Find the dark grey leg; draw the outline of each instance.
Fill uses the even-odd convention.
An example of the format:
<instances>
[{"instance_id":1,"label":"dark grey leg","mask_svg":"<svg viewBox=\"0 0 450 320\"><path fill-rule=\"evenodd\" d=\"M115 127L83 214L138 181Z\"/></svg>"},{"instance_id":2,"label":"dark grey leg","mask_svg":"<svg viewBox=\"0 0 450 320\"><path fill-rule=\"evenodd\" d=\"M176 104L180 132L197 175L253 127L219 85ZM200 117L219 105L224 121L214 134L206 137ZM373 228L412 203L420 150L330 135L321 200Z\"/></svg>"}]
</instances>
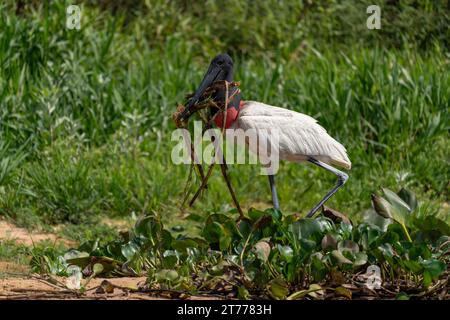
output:
<instances>
[{"instance_id":1,"label":"dark grey leg","mask_svg":"<svg viewBox=\"0 0 450 320\"><path fill-rule=\"evenodd\" d=\"M335 174L338 178L338 181L335 187L327 193L323 199L309 212L307 216L308 218L312 217L335 192L343 185L344 185L348 178L348 176L346 173L342 172L335 168L327 164L312 158L311 157L308 161Z\"/></svg>"},{"instance_id":2,"label":"dark grey leg","mask_svg":"<svg viewBox=\"0 0 450 320\"><path fill-rule=\"evenodd\" d=\"M279 203L276 189L274 175L268 175L269 179L270 186L271 188L272 198L274 209L279 210Z\"/></svg>"}]
</instances>

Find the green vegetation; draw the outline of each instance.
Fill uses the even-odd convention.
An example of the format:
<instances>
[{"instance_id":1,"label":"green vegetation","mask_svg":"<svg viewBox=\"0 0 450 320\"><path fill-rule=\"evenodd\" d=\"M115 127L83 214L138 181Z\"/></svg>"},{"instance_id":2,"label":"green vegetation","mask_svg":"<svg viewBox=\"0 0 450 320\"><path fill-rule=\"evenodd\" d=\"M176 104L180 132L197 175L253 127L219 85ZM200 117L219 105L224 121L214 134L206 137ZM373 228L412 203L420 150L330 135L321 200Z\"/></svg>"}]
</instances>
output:
<instances>
[{"instance_id":1,"label":"green vegetation","mask_svg":"<svg viewBox=\"0 0 450 320\"><path fill-rule=\"evenodd\" d=\"M450 70L450 1L382 1L382 30L368 30L365 25L367 1L275 1L209 1L204 5L181 0L170 1L83 1L81 30L70 30L65 27L67 1L30 1L25 5L9 0L0 3L0 214L23 226L47 229L56 224L69 224L63 234L79 241L101 239L97 247L79 251L135 263L134 269L159 266L149 277L150 281L188 288L195 286L189 273L218 267L240 269L238 286L250 291L265 288L274 279L291 293L309 288L299 280L307 274L311 283L318 283L335 268L348 275L366 265L353 249L365 255L367 263L382 262L384 272L393 277L406 276L417 285L427 285L443 273L441 239L419 236L429 225L439 237L450 236L445 228L435 231L436 224L450 223L449 207L450 155L449 150ZM230 166L230 177L239 199L251 218L246 230L233 228L229 212L232 203L219 173L212 176L207 190L192 209L179 209L190 167L171 164L171 132L175 127L170 118L177 104L185 102L184 96L198 84L210 59L219 52L227 52L233 56L244 99L256 100L306 113L318 119L331 135L347 147L353 165L349 182L326 204L352 218L353 228L321 217L316 220L299 220L334 183L334 177L312 166L283 163L277 176L278 190L284 217L273 216L274 212L248 209L256 205L270 207L270 192L266 177L258 176L259 168L248 165ZM386 230L367 223L366 216L371 207L371 195L383 186L396 191L403 188L414 191L419 201L412 221L406 221L385 207L382 212L395 222ZM158 248L152 240L153 233L121 240L110 228L99 226L102 217L126 218L150 214L157 219ZM270 244L270 253L267 265L250 253L260 241ZM332 252L319 247L325 236L336 238L343 265ZM123 256L112 252L122 245L140 237L146 240L136 249L131 245ZM230 237L215 239L216 231L202 227L206 219ZM42 261L38 257L34 267L42 270L64 272L64 264L41 269ZM262 277L259 288L247 287L245 277ZM266 215L271 217L265 226L254 226L257 220ZM35 254L57 259L62 251ZM245 262L228 258L244 252ZM195 243L199 250L191 253L186 248ZM160 269L175 270L177 274L162 274ZM197 240L177 238L181 227L183 235ZM311 229L306 237L299 233L302 228ZM287 246L293 251L293 261L287 255ZM217 250L217 254L206 255L208 248ZM352 250L342 250L351 241ZM260 275L251 271L262 266ZM161 257L168 249L170 258ZM262 255L268 245L261 244ZM200 222L185 217L197 217Z\"/></svg>"},{"instance_id":2,"label":"green vegetation","mask_svg":"<svg viewBox=\"0 0 450 320\"><path fill-rule=\"evenodd\" d=\"M384 197L373 195L375 210L366 215L366 221L356 225L345 219L322 217L314 219L285 216L280 212L272 209L261 211L253 209L248 212L248 219L236 223L233 217L235 210L226 214L212 214L198 222L201 238L182 235L174 236L163 225L159 216L146 216L140 219L129 233L104 245L99 245L97 241L85 242L76 250L70 250L63 256L34 259L31 264L60 275L69 275L74 271L87 277L102 275L116 276L148 274L147 288L154 290L178 290L191 293L210 292L246 299L253 297L270 297L276 299L298 299L308 297L318 299L336 296L352 297L381 296L388 298L431 297L448 288L448 271L450 244L450 226L443 221L419 211L415 195L403 188L398 194L384 188ZM380 279L384 279L382 290L376 293L364 289L371 276L365 272L368 265L380 266Z\"/></svg>"}]
</instances>

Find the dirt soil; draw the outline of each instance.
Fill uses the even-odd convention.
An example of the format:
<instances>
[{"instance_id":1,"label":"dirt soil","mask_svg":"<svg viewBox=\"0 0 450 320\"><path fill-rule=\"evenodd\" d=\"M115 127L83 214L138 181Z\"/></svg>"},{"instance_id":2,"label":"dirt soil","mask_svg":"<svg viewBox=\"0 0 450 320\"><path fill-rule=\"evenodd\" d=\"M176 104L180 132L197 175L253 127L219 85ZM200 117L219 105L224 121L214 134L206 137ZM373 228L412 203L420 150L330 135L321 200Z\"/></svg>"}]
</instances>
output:
<instances>
[{"instance_id":1,"label":"dirt soil","mask_svg":"<svg viewBox=\"0 0 450 320\"><path fill-rule=\"evenodd\" d=\"M86 286L86 292L82 294L74 290L70 290L65 286L66 278L54 276L50 277L35 274L31 274L28 266L6 261L0 261L0 300L43 299L60 299L97 300L101 299L122 300L132 299L149 300L171 299L175 298L201 300L206 299L214 299L214 297L194 296L183 296L176 292L166 291L138 292L137 290L145 284L146 277L98 278L92 279ZM62 242L67 246L73 246L77 244L70 240L62 238L53 233L39 233L31 232L26 229L18 227L8 221L0 220L0 241L13 240L19 244L31 246L35 243L45 240L49 240L53 242ZM127 223L119 223L112 220L107 222L108 225L116 226L120 229L128 227ZM82 279L84 285L86 280Z\"/></svg>"},{"instance_id":2,"label":"dirt soil","mask_svg":"<svg viewBox=\"0 0 450 320\"><path fill-rule=\"evenodd\" d=\"M94 278L86 285L86 292L82 294L76 291L70 290L64 287L66 279L61 277L56 277L48 278L38 275L30 275L26 277L22 276L16 277L0 278L0 300L22 300L26 299L41 300L123 300L152 300L175 299L205 300L216 299L218 297L204 296L193 296L181 295L175 292L167 291L139 292L137 291L146 281L146 277L100 278Z\"/></svg>"},{"instance_id":3,"label":"dirt soil","mask_svg":"<svg viewBox=\"0 0 450 320\"><path fill-rule=\"evenodd\" d=\"M9 222L4 220L0 220L0 240L13 240L19 244L23 244L28 246L32 246L33 244L41 241L48 240L55 242L57 241L62 242L68 246L74 246L75 242L60 237L54 234L50 233L37 233L31 232L26 229L18 227L13 224Z\"/></svg>"}]
</instances>

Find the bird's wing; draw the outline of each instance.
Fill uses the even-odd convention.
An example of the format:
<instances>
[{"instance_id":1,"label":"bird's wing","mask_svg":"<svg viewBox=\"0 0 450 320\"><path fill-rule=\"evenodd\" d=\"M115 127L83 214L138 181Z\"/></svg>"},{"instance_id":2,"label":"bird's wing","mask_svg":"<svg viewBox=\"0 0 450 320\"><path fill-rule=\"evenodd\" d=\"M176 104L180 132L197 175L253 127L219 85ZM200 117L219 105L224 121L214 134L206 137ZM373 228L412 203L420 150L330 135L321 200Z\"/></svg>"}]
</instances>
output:
<instances>
[{"instance_id":1,"label":"bird's wing","mask_svg":"<svg viewBox=\"0 0 450 320\"><path fill-rule=\"evenodd\" d=\"M337 165L349 169L351 168L351 163L347 155L346 148L329 135L324 128L320 126L314 118L294 111L264 104L259 102L247 101L238 116L237 126L244 130L251 129L255 130L260 138L268 139L268 130L272 136L277 131L279 146L279 153L281 159L293 161L303 161L311 157L326 163Z\"/></svg>"}]
</instances>

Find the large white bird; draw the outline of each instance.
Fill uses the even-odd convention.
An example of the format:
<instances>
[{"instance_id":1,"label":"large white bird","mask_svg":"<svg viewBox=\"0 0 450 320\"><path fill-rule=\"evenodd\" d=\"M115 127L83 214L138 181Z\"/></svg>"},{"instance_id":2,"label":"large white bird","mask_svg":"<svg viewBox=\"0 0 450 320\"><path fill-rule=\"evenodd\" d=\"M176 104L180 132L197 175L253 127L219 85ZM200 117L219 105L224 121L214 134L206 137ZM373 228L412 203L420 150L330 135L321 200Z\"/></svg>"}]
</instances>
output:
<instances>
[{"instance_id":1,"label":"large white bird","mask_svg":"<svg viewBox=\"0 0 450 320\"><path fill-rule=\"evenodd\" d=\"M324 128L320 126L314 118L294 111L253 101L242 101L240 92L237 87L231 87L228 94L229 99L226 115L220 114L216 115L215 122L219 128L241 129L246 130L251 129L255 132L259 140L269 139L268 143L271 143L270 138L267 134L268 130L276 129L278 133L277 146L280 159L295 162L309 162L331 172L337 176L337 183L334 188L329 191L318 204L311 209L307 216L312 217L317 210L347 181L348 175L332 166L332 165L350 169L351 165L345 147L330 136ZM206 89L216 81L225 80L229 82L233 82L233 60L226 54L219 54L212 61L198 89L186 105L185 111L181 114L180 119L185 120L193 113L192 106L198 103ZM268 174L274 208L279 210L279 203L273 174ZM212 97L214 101L223 104L225 100L225 90L217 90ZM253 152L258 152L259 148L253 148ZM226 120L225 126L223 122L224 116ZM212 113L218 112L216 108Z\"/></svg>"}]
</instances>

